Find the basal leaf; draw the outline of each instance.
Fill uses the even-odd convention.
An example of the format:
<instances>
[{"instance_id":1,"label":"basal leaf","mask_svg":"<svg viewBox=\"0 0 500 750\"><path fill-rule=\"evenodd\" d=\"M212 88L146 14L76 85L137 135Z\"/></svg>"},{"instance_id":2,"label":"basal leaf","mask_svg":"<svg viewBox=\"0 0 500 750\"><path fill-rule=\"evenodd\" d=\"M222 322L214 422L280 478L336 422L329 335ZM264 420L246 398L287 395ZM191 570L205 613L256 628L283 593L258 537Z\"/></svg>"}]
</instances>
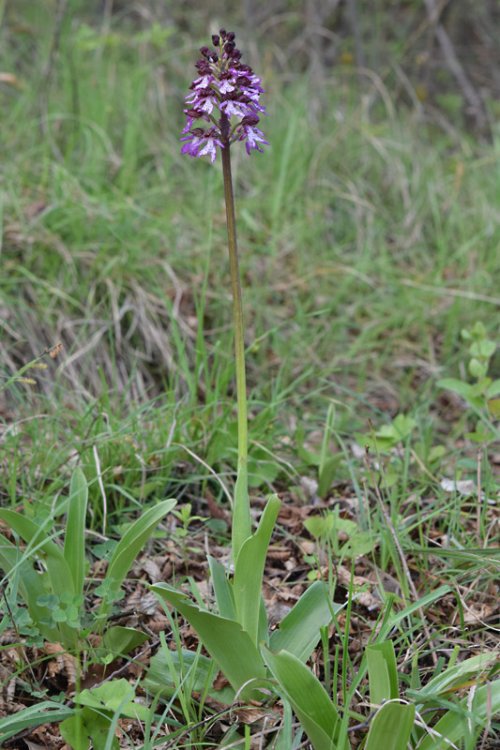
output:
<instances>
[{"instance_id":1,"label":"basal leaf","mask_svg":"<svg viewBox=\"0 0 500 750\"><path fill-rule=\"evenodd\" d=\"M63 553L59 546L47 537L47 533L45 529L19 513L9 509L0 509L0 519L9 525L28 545L27 555L35 554L45 560L53 591L58 594L65 592L75 594L73 578Z\"/></svg>"},{"instance_id":2,"label":"basal leaf","mask_svg":"<svg viewBox=\"0 0 500 750\"><path fill-rule=\"evenodd\" d=\"M368 669L370 692L370 702L375 706L381 705L385 701L399 698L396 658L392 641L386 641L384 642L367 646L366 650L366 654Z\"/></svg>"},{"instance_id":3,"label":"basal leaf","mask_svg":"<svg viewBox=\"0 0 500 750\"><path fill-rule=\"evenodd\" d=\"M304 662L308 659L320 639L320 629L329 625L332 619L332 613L340 609L340 605L334 604L329 595L328 587L323 581L316 581L307 589L270 637L270 649L276 653L282 650L287 651Z\"/></svg>"},{"instance_id":4,"label":"basal leaf","mask_svg":"<svg viewBox=\"0 0 500 750\"><path fill-rule=\"evenodd\" d=\"M83 471L77 467L72 476L70 486L70 494L68 500L67 522L64 546L64 556L71 572L76 593L83 594L85 570L85 528L88 494L88 485Z\"/></svg>"},{"instance_id":5,"label":"basal leaf","mask_svg":"<svg viewBox=\"0 0 500 750\"><path fill-rule=\"evenodd\" d=\"M113 551L103 584L108 585L117 592L134 561L141 550L150 537L160 520L175 507L176 501L170 498L145 511L128 529ZM100 610L100 616L108 611L109 601L103 600Z\"/></svg>"},{"instance_id":6,"label":"basal leaf","mask_svg":"<svg viewBox=\"0 0 500 750\"><path fill-rule=\"evenodd\" d=\"M267 677L265 666L261 656L247 632L242 629L239 623L201 609L184 594L165 584L159 583L150 589L180 612L196 631L205 648L215 661L236 692L243 688L240 694L244 700L254 698L258 699L262 696L257 689L262 686Z\"/></svg>"},{"instance_id":7,"label":"basal leaf","mask_svg":"<svg viewBox=\"0 0 500 750\"><path fill-rule=\"evenodd\" d=\"M8 577L10 581L14 580L24 601L28 608L31 618L45 638L50 641L56 642L61 638L56 628L43 624L50 620L50 610L46 607L39 604L38 599L44 591L44 584L47 580L47 573L36 573L31 562L25 557L20 549L10 542L7 538L0 534L0 567Z\"/></svg>"},{"instance_id":8,"label":"basal leaf","mask_svg":"<svg viewBox=\"0 0 500 750\"><path fill-rule=\"evenodd\" d=\"M415 706L411 704L404 704L396 702L390 702L382 706L372 720L366 744L366 750L406 750L412 729L414 724L415 712Z\"/></svg>"},{"instance_id":9,"label":"basal leaf","mask_svg":"<svg viewBox=\"0 0 500 750\"><path fill-rule=\"evenodd\" d=\"M229 619L235 619L236 615L232 587L227 577L226 571L224 567L219 561L208 555L208 560L212 584L214 589L215 597L220 615Z\"/></svg>"},{"instance_id":10,"label":"basal leaf","mask_svg":"<svg viewBox=\"0 0 500 750\"><path fill-rule=\"evenodd\" d=\"M278 683L279 690L290 703L303 728L315 750L337 750L336 738L339 722L339 717L334 705L322 685L311 671L296 657L289 653L282 651L274 653L263 645L261 649L265 662Z\"/></svg>"},{"instance_id":11,"label":"basal leaf","mask_svg":"<svg viewBox=\"0 0 500 750\"><path fill-rule=\"evenodd\" d=\"M257 644L258 639L260 608L262 581L266 556L273 529L278 515L281 504L277 496L272 496L268 501L261 518L257 531L243 543L236 561L233 588L237 620L249 635L253 643Z\"/></svg>"}]
</instances>

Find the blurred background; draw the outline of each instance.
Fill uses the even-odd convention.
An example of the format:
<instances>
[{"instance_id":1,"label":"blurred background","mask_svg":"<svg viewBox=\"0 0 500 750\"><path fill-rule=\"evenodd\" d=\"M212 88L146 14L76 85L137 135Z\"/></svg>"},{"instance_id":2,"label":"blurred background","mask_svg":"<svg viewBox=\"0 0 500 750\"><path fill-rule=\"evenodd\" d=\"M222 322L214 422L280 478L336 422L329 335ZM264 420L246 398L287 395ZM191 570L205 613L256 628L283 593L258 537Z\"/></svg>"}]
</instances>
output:
<instances>
[{"instance_id":1,"label":"blurred background","mask_svg":"<svg viewBox=\"0 0 500 750\"><path fill-rule=\"evenodd\" d=\"M2 163L0 182L3 222L0 291L0 362L5 378L60 341L65 354L33 377L35 385L9 391L10 404L22 409L45 393L60 403L92 403L102 398L144 403L154 397L193 405L232 395L230 309L220 166L179 156L182 110L200 48L221 25L236 32L238 47L263 81L268 115L261 124L271 147L251 158L234 150L238 221L244 278L250 389L256 404L298 401L303 416L305 407L332 397L349 406L346 420L390 414L415 406L416 391L427 407L434 378L464 366L460 330L480 320L491 327L498 302L495 274L499 240L498 115L500 111L500 7L496 0L245 0L240 3L154 0L3 0L0 4L0 88ZM432 395L433 408L446 413L450 406Z\"/></svg>"}]
</instances>

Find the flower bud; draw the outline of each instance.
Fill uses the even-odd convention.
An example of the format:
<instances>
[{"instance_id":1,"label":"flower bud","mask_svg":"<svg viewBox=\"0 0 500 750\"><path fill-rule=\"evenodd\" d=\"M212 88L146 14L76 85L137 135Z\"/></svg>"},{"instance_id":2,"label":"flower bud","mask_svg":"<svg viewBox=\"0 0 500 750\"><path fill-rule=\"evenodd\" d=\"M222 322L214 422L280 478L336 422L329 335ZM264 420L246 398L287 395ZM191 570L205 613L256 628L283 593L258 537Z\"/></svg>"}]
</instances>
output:
<instances>
[{"instance_id":1,"label":"flower bud","mask_svg":"<svg viewBox=\"0 0 500 750\"><path fill-rule=\"evenodd\" d=\"M214 34L213 36L212 34L212 42L214 46L214 47L218 47L220 44L220 39L219 35Z\"/></svg>"}]
</instances>

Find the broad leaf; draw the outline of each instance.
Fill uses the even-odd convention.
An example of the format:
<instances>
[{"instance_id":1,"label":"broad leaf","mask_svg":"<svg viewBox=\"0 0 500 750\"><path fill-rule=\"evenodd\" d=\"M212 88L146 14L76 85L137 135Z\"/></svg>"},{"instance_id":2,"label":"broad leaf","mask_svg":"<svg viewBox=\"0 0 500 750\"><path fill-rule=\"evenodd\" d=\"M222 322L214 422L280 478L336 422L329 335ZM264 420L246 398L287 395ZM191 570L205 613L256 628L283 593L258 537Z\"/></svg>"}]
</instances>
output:
<instances>
[{"instance_id":1,"label":"broad leaf","mask_svg":"<svg viewBox=\"0 0 500 750\"><path fill-rule=\"evenodd\" d=\"M141 631L130 627L118 626L113 626L106 631L103 637L103 644L108 654L109 662L113 659L128 653L148 640L148 636Z\"/></svg>"},{"instance_id":2,"label":"broad leaf","mask_svg":"<svg viewBox=\"0 0 500 750\"><path fill-rule=\"evenodd\" d=\"M135 692L133 687L125 678L108 681L97 687L83 690L75 697L75 702L81 705L100 711L105 711L114 714L118 713L121 716L147 721L150 715L150 711L145 705L134 702Z\"/></svg>"},{"instance_id":3,"label":"broad leaf","mask_svg":"<svg viewBox=\"0 0 500 750\"><path fill-rule=\"evenodd\" d=\"M68 564L73 578L76 594L83 594L85 570L85 528L88 494L88 485L83 471L77 467L72 476L70 486L70 494L68 501L67 523L64 546L64 556Z\"/></svg>"},{"instance_id":4,"label":"broad leaf","mask_svg":"<svg viewBox=\"0 0 500 750\"><path fill-rule=\"evenodd\" d=\"M75 590L72 575L63 553L59 546L50 539L46 538L46 530L14 510L0 509L0 519L6 523L28 544L27 555L35 555L45 560L53 592L59 595L64 592L75 595Z\"/></svg>"},{"instance_id":5,"label":"broad leaf","mask_svg":"<svg viewBox=\"0 0 500 750\"><path fill-rule=\"evenodd\" d=\"M331 601L327 585L321 581L316 581L307 589L294 606L281 622L278 629L273 632L270 639L270 648L275 653L282 650L287 651L304 662L308 659L319 641L321 628L329 625L332 619L332 614L340 609L341 605L335 604Z\"/></svg>"},{"instance_id":6,"label":"broad leaf","mask_svg":"<svg viewBox=\"0 0 500 750\"><path fill-rule=\"evenodd\" d=\"M279 690L290 703L303 728L315 750L337 750L336 736L339 722L338 713L324 688L312 672L301 661L291 654L283 651L275 654L263 645L261 649L265 662L278 683Z\"/></svg>"},{"instance_id":7,"label":"broad leaf","mask_svg":"<svg viewBox=\"0 0 500 750\"><path fill-rule=\"evenodd\" d=\"M50 610L46 607L38 604L38 599L44 592L48 577L46 573L37 573L33 568L31 561L13 544L0 533L0 566L14 585L18 586L21 595L28 608L31 618L42 634L48 641L57 642L60 638L57 628L42 624L50 620Z\"/></svg>"},{"instance_id":8,"label":"broad leaf","mask_svg":"<svg viewBox=\"0 0 500 750\"><path fill-rule=\"evenodd\" d=\"M399 697L398 686L397 666L394 648L392 641L386 641L381 643L367 646L366 651L369 678L370 694L370 701L372 705L377 706L388 700L393 700Z\"/></svg>"},{"instance_id":9,"label":"broad leaf","mask_svg":"<svg viewBox=\"0 0 500 750\"><path fill-rule=\"evenodd\" d=\"M365 750L406 750L410 736L414 723L415 713L415 709L414 705L395 702L391 702L383 705L372 720L366 744Z\"/></svg>"},{"instance_id":10,"label":"broad leaf","mask_svg":"<svg viewBox=\"0 0 500 750\"><path fill-rule=\"evenodd\" d=\"M231 686L227 684L220 688L214 688L213 683L219 669L214 660L199 653L183 649L180 653L178 650L161 649L151 658L149 668L142 684L150 693L171 697L177 690L180 683L186 684L186 689L193 693L207 694L212 698L225 705L231 705L235 699L235 692Z\"/></svg>"},{"instance_id":11,"label":"broad leaf","mask_svg":"<svg viewBox=\"0 0 500 750\"><path fill-rule=\"evenodd\" d=\"M113 551L104 581L104 585L109 584L112 591L117 592L134 561L141 550L150 537L160 520L175 507L177 501L170 499L161 502L157 505L145 511L132 525L126 532ZM109 600L103 600L99 613L101 616L107 612L109 607Z\"/></svg>"},{"instance_id":12,"label":"broad leaf","mask_svg":"<svg viewBox=\"0 0 500 750\"><path fill-rule=\"evenodd\" d=\"M165 584L160 583L150 587L154 592L180 612L196 631L205 648L215 661L236 692L243 688L240 694L244 700L262 697L257 688L261 687L266 679L266 668L259 653L247 632L243 631L239 623L201 609L184 594Z\"/></svg>"},{"instance_id":13,"label":"broad leaf","mask_svg":"<svg viewBox=\"0 0 500 750\"><path fill-rule=\"evenodd\" d=\"M237 621L241 624L242 629L248 633L253 643L257 645L258 639L262 581L267 552L271 537L281 504L277 496L272 496L268 501L261 518L257 531L245 541L236 560L233 587Z\"/></svg>"}]
</instances>

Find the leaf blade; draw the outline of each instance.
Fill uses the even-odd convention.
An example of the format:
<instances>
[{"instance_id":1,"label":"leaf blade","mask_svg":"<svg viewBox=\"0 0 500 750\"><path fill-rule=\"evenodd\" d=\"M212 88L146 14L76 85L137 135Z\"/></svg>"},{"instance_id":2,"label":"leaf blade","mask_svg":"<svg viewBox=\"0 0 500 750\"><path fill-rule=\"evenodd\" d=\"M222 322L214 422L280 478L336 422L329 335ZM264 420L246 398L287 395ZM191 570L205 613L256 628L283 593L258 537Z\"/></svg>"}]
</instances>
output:
<instances>
[{"instance_id":1,"label":"leaf blade","mask_svg":"<svg viewBox=\"0 0 500 750\"><path fill-rule=\"evenodd\" d=\"M84 474L80 467L73 472L70 485L70 495L68 499L67 525L64 544L64 556L72 574L76 593L83 596L85 572L85 526L88 497L88 485Z\"/></svg>"}]
</instances>

